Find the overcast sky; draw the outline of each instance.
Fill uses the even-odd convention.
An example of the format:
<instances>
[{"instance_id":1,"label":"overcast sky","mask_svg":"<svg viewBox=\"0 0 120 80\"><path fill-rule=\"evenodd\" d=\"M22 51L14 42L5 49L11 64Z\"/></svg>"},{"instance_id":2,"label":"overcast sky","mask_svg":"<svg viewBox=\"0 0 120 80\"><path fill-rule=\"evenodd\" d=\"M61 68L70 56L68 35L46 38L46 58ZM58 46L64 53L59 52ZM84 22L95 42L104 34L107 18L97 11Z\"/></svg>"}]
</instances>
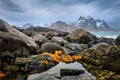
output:
<instances>
[{"instance_id":1,"label":"overcast sky","mask_svg":"<svg viewBox=\"0 0 120 80\"><path fill-rule=\"evenodd\" d=\"M0 0L0 18L6 21L10 24L20 26L22 26L27 23L30 23L34 25L38 25L51 24L57 21L58 20L64 21L67 23L75 22L80 16L91 16L95 19L101 19L106 21L110 27L117 28L115 29L120 29L120 0Z\"/></svg>"}]
</instances>

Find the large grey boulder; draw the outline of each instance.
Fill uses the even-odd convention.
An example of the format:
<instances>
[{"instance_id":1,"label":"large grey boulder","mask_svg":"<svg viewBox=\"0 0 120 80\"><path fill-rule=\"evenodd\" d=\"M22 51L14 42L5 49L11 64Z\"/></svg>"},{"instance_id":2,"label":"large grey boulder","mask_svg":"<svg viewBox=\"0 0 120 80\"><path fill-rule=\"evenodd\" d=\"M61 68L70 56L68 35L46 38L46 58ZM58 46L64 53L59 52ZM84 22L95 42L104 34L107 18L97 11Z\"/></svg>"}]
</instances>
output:
<instances>
[{"instance_id":1,"label":"large grey boulder","mask_svg":"<svg viewBox=\"0 0 120 80\"><path fill-rule=\"evenodd\" d=\"M58 44L54 43L44 43L41 47L41 52L44 52L55 53L53 52L57 51L61 50L63 54L64 52L64 51L62 47Z\"/></svg>"},{"instance_id":2,"label":"large grey boulder","mask_svg":"<svg viewBox=\"0 0 120 80\"><path fill-rule=\"evenodd\" d=\"M59 64L46 71L42 73L33 74L28 76L27 80L96 80L96 78L92 75L86 71L86 70L80 63L76 62L67 64L65 63L60 62ZM68 76L70 75L66 76L62 76L59 74L61 74L60 70L63 69L80 69L82 72L84 69L85 73L77 75L78 76Z\"/></svg>"},{"instance_id":3,"label":"large grey boulder","mask_svg":"<svg viewBox=\"0 0 120 80\"><path fill-rule=\"evenodd\" d=\"M33 52L36 51L37 47L38 49L38 46L35 42L31 37L29 37L23 33L19 31L10 25L6 22L0 19L0 32L1 30L0 35L0 48L2 48L2 50L9 50L13 51L20 48L21 46L25 46L26 47L31 51Z\"/></svg>"}]
</instances>

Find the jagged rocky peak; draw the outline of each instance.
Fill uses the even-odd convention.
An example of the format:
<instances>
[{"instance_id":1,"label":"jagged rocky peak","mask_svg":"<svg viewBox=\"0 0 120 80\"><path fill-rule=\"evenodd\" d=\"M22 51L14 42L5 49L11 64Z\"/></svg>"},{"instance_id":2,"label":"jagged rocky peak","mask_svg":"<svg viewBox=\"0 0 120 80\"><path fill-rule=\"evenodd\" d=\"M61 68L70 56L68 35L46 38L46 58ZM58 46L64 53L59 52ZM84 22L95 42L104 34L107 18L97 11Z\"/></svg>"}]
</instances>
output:
<instances>
[{"instance_id":1,"label":"jagged rocky peak","mask_svg":"<svg viewBox=\"0 0 120 80\"><path fill-rule=\"evenodd\" d=\"M87 29L89 31L112 31L114 30L110 28L104 20L98 20L100 19L96 20L92 17L90 16L80 16L78 20L71 25L69 24L64 23L66 22L58 21L56 22L50 26L50 28L62 31L71 32L77 29L82 29L80 28Z\"/></svg>"},{"instance_id":2,"label":"jagged rocky peak","mask_svg":"<svg viewBox=\"0 0 120 80\"><path fill-rule=\"evenodd\" d=\"M96 22L95 21L91 16L80 16L80 17L77 21L77 23L90 22L88 23L92 22Z\"/></svg>"},{"instance_id":3,"label":"jagged rocky peak","mask_svg":"<svg viewBox=\"0 0 120 80\"><path fill-rule=\"evenodd\" d=\"M112 31L112 30L104 20L98 20L100 19L96 20L92 17L90 16L80 16L80 17L75 23L75 27L80 28L84 28L90 31Z\"/></svg>"},{"instance_id":4,"label":"jagged rocky peak","mask_svg":"<svg viewBox=\"0 0 120 80\"><path fill-rule=\"evenodd\" d=\"M75 26L79 28L87 28L88 30L92 30L96 28L96 21L94 20L95 19L90 16L80 16L80 18L75 22Z\"/></svg>"},{"instance_id":5,"label":"jagged rocky peak","mask_svg":"<svg viewBox=\"0 0 120 80\"><path fill-rule=\"evenodd\" d=\"M52 29L56 29L57 30L64 31L69 27L66 23L61 21L58 21L56 22L49 27Z\"/></svg>"},{"instance_id":6,"label":"jagged rocky peak","mask_svg":"<svg viewBox=\"0 0 120 80\"><path fill-rule=\"evenodd\" d=\"M96 23L97 27L109 28L109 27L105 21L103 20L98 20L100 19L96 20Z\"/></svg>"},{"instance_id":7,"label":"jagged rocky peak","mask_svg":"<svg viewBox=\"0 0 120 80\"><path fill-rule=\"evenodd\" d=\"M69 26L64 22L60 21L56 21L55 23L51 25L51 27L56 25L59 26L63 27L64 26Z\"/></svg>"},{"instance_id":8,"label":"jagged rocky peak","mask_svg":"<svg viewBox=\"0 0 120 80\"><path fill-rule=\"evenodd\" d=\"M32 27L34 26L30 23L28 23L24 25L21 27L26 28Z\"/></svg>"}]
</instances>

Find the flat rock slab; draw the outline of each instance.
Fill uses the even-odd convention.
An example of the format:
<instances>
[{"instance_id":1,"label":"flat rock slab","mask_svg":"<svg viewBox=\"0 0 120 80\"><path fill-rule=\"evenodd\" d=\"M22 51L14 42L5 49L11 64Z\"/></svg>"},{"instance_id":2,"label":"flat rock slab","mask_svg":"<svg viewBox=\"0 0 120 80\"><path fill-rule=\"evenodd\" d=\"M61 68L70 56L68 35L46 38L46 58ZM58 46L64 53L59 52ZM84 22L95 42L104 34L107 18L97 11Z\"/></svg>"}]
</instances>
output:
<instances>
[{"instance_id":1,"label":"flat rock slab","mask_svg":"<svg viewBox=\"0 0 120 80\"><path fill-rule=\"evenodd\" d=\"M68 64L60 62L59 64L46 71L42 73L33 74L28 76L27 80L96 80L96 78L94 76L87 72L85 68L79 63L78 62L70 63L66 63ZM63 69L78 69L86 71L84 73L85 74L76 75L78 76L66 76L62 77L60 74L60 70Z\"/></svg>"}]
</instances>

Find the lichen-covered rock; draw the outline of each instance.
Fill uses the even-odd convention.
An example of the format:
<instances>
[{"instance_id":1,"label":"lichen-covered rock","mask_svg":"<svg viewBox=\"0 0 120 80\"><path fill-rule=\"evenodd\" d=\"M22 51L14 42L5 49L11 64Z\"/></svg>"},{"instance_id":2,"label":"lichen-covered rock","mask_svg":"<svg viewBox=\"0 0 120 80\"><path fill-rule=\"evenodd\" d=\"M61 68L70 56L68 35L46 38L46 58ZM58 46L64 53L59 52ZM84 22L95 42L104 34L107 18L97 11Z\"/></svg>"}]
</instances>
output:
<instances>
[{"instance_id":1,"label":"lichen-covered rock","mask_svg":"<svg viewBox=\"0 0 120 80\"><path fill-rule=\"evenodd\" d=\"M119 61L120 63L120 56L119 58L120 54L120 48L119 48L115 46L111 46L105 43L99 43L90 48L82 52L83 57L83 61L94 65L105 69L114 71L119 72L120 72L119 68L120 66Z\"/></svg>"},{"instance_id":2,"label":"lichen-covered rock","mask_svg":"<svg viewBox=\"0 0 120 80\"><path fill-rule=\"evenodd\" d=\"M4 67L3 63L4 64L8 64L6 65L13 64L14 64L14 56L15 58L14 53L7 51L3 51L5 52L0 52L0 58L1 64L0 62L1 66L0 64L1 70L5 70L3 69Z\"/></svg>"},{"instance_id":3,"label":"lichen-covered rock","mask_svg":"<svg viewBox=\"0 0 120 80\"><path fill-rule=\"evenodd\" d=\"M80 53L76 53L76 52L69 49L65 47L63 47L63 49L66 55L67 54L71 56L74 56L75 55Z\"/></svg>"},{"instance_id":4,"label":"lichen-covered rock","mask_svg":"<svg viewBox=\"0 0 120 80\"><path fill-rule=\"evenodd\" d=\"M114 45L115 43L114 44L114 39L110 38L100 37L99 40L99 42L103 42L109 44L110 45Z\"/></svg>"},{"instance_id":5,"label":"lichen-covered rock","mask_svg":"<svg viewBox=\"0 0 120 80\"><path fill-rule=\"evenodd\" d=\"M78 29L74 31L68 35L66 36L68 37L66 37L68 41L76 42L79 43L88 44L89 42L90 45L96 43L97 41L97 37L86 30L82 29Z\"/></svg>"},{"instance_id":6,"label":"lichen-covered rock","mask_svg":"<svg viewBox=\"0 0 120 80\"><path fill-rule=\"evenodd\" d=\"M5 52L0 52L1 58L4 57L8 56L9 57L14 58L14 53L7 51L3 51Z\"/></svg>"},{"instance_id":7,"label":"lichen-covered rock","mask_svg":"<svg viewBox=\"0 0 120 80\"><path fill-rule=\"evenodd\" d=\"M120 35L118 36L117 37L115 40L116 45L120 45Z\"/></svg>"},{"instance_id":8,"label":"lichen-covered rock","mask_svg":"<svg viewBox=\"0 0 120 80\"><path fill-rule=\"evenodd\" d=\"M52 41L62 46L66 45L64 44L70 43L67 41L63 39L65 38L61 37L55 36L52 38Z\"/></svg>"},{"instance_id":9,"label":"lichen-covered rock","mask_svg":"<svg viewBox=\"0 0 120 80\"><path fill-rule=\"evenodd\" d=\"M53 52L58 51L61 50L64 54L63 48L59 45L55 43L44 43L41 47L41 51L44 52L55 53Z\"/></svg>"},{"instance_id":10,"label":"lichen-covered rock","mask_svg":"<svg viewBox=\"0 0 120 80\"><path fill-rule=\"evenodd\" d=\"M64 46L65 48L64 48L64 51L66 51L65 53L69 54L69 55L76 55L80 53L84 50L82 49L81 45L77 43L70 43L70 44L67 44ZM67 49L65 50L65 49ZM66 50L67 50L67 51Z\"/></svg>"},{"instance_id":11,"label":"lichen-covered rock","mask_svg":"<svg viewBox=\"0 0 120 80\"><path fill-rule=\"evenodd\" d=\"M52 57L51 56L46 54L47 55L37 55L29 57L26 64L25 70L28 72L33 73L42 72L56 65ZM47 62L47 63L46 64L46 62Z\"/></svg>"},{"instance_id":12,"label":"lichen-covered rock","mask_svg":"<svg viewBox=\"0 0 120 80\"><path fill-rule=\"evenodd\" d=\"M120 73L116 74L114 74L108 79L111 80L120 80Z\"/></svg>"},{"instance_id":13,"label":"lichen-covered rock","mask_svg":"<svg viewBox=\"0 0 120 80\"><path fill-rule=\"evenodd\" d=\"M57 34L59 33L50 31L45 33L45 37L49 40L50 40L54 37L53 36L59 35Z\"/></svg>"},{"instance_id":14,"label":"lichen-covered rock","mask_svg":"<svg viewBox=\"0 0 120 80\"><path fill-rule=\"evenodd\" d=\"M13 52L16 58L17 57L28 57L30 54L30 50L24 47L22 47L22 48Z\"/></svg>"},{"instance_id":15,"label":"lichen-covered rock","mask_svg":"<svg viewBox=\"0 0 120 80\"><path fill-rule=\"evenodd\" d=\"M96 80L111 80L110 77L115 74L117 73L106 69L102 69L101 67L98 67L94 65L81 61L80 61L82 64L87 70L89 72L96 77ZM114 80L113 78L112 80Z\"/></svg>"},{"instance_id":16,"label":"lichen-covered rock","mask_svg":"<svg viewBox=\"0 0 120 80\"><path fill-rule=\"evenodd\" d=\"M85 51L82 52L83 55L85 59L89 58L87 59L91 58L92 60L92 58L95 59L93 58L97 59L104 58L104 56L108 56L110 47L109 46L107 43L99 43L90 48L85 50ZM89 61L90 60L88 60L88 61Z\"/></svg>"},{"instance_id":17,"label":"lichen-covered rock","mask_svg":"<svg viewBox=\"0 0 120 80\"><path fill-rule=\"evenodd\" d=\"M27 74L23 72L19 72L21 71L17 72L13 72L15 73L11 75L9 75L2 80L26 80L27 76Z\"/></svg>"},{"instance_id":18,"label":"lichen-covered rock","mask_svg":"<svg viewBox=\"0 0 120 80\"><path fill-rule=\"evenodd\" d=\"M28 58L22 57L17 57L15 60L15 65L25 65L27 62Z\"/></svg>"},{"instance_id":19,"label":"lichen-covered rock","mask_svg":"<svg viewBox=\"0 0 120 80\"><path fill-rule=\"evenodd\" d=\"M37 34L33 36L33 39L40 47L43 43L50 42L46 37L40 34Z\"/></svg>"},{"instance_id":20,"label":"lichen-covered rock","mask_svg":"<svg viewBox=\"0 0 120 80\"><path fill-rule=\"evenodd\" d=\"M0 52L0 70L3 71L11 73L12 72L20 70L21 67L24 67L27 61L27 57L29 56L30 52L29 50L28 50L24 47L19 50L12 52L8 51ZM19 69L14 69L17 67Z\"/></svg>"},{"instance_id":21,"label":"lichen-covered rock","mask_svg":"<svg viewBox=\"0 0 120 80\"><path fill-rule=\"evenodd\" d=\"M120 73L120 68L119 70L120 66L120 47L116 46L112 46L109 51L107 63L105 66L105 68L115 71Z\"/></svg>"},{"instance_id":22,"label":"lichen-covered rock","mask_svg":"<svg viewBox=\"0 0 120 80\"><path fill-rule=\"evenodd\" d=\"M5 72L11 74L19 70L19 66L15 65L13 65L3 64L4 67L3 68Z\"/></svg>"}]
</instances>

